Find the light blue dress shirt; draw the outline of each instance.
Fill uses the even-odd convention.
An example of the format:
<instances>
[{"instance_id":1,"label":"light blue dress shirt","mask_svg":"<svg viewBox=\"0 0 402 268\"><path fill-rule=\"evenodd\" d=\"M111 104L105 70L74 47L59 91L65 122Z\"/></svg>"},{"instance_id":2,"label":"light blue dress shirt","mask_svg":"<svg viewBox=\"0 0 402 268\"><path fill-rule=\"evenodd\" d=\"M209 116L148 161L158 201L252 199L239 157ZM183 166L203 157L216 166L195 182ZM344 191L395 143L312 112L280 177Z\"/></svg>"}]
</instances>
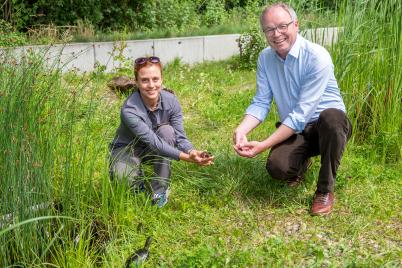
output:
<instances>
[{"instance_id":1,"label":"light blue dress shirt","mask_svg":"<svg viewBox=\"0 0 402 268\"><path fill-rule=\"evenodd\" d=\"M260 53L257 65L257 87L256 94L246 112L261 121L265 119L270 109L273 98L278 108L280 120L283 124L291 128L297 133L302 132L306 124L317 119L322 111L329 108L336 108L345 112L345 107L334 74L334 67L330 55L326 49L305 39L299 35L284 61L271 47L266 48Z\"/></svg>"}]
</instances>

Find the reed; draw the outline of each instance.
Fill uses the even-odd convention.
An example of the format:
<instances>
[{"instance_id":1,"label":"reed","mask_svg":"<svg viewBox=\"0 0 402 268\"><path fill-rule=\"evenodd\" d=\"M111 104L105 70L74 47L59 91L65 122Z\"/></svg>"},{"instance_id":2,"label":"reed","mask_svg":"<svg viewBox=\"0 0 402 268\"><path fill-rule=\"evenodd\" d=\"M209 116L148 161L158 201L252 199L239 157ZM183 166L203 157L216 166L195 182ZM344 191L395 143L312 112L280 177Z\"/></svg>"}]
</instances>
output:
<instances>
[{"instance_id":1,"label":"reed","mask_svg":"<svg viewBox=\"0 0 402 268\"><path fill-rule=\"evenodd\" d=\"M52 175L55 156L53 146L57 137L57 133L51 130L57 117L53 116L57 109L57 101L49 102L49 98L58 98L51 89L58 87L57 82L61 80L58 72L44 73L41 60L33 54L28 54L18 60L10 55L4 55L1 63L0 78L1 97L0 102L1 111L0 126L0 160L2 164L0 167L1 181L0 195L3 200L0 205L0 215L3 215L1 224L3 228L25 220L52 214L51 204L53 204ZM21 226L0 236L2 249L0 259L0 265L2 266L8 263L17 263L24 260L39 258L34 252L43 252L47 244L43 233L46 228L48 221L38 222ZM33 224L37 228L32 228Z\"/></svg>"},{"instance_id":2,"label":"reed","mask_svg":"<svg viewBox=\"0 0 402 268\"><path fill-rule=\"evenodd\" d=\"M95 232L106 235L107 226L99 223L99 218L107 218L116 211L107 208L126 201L126 189L113 193L108 177L106 158L108 137L103 133L98 131L102 117L93 118L95 112L102 112L96 104L94 92L90 90L89 84L97 82L94 76L61 75L61 69L46 64L46 51L36 52L28 51L16 56L5 51L1 58L0 73L0 105L1 109L0 128L0 170L1 178L0 197L0 242L1 246L0 257L0 266L15 265L40 265L55 258L62 262L68 257L62 253L68 250L75 253L69 257L76 259L91 256L98 245L91 238ZM78 248L75 242L77 235L81 241ZM101 184L104 192L98 193ZM103 209L96 210L100 203Z\"/></svg>"},{"instance_id":3,"label":"reed","mask_svg":"<svg viewBox=\"0 0 402 268\"><path fill-rule=\"evenodd\" d=\"M339 26L343 28L338 38L338 42L334 44L331 51L333 55L337 78L344 96L348 111L353 124L354 132L354 140L359 143L373 144L372 156L384 162L398 162L401 156L400 151L402 84L402 2L393 0L379 1L374 0L370 1L343 1L339 9L338 20Z\"/></svg>"}]
</instances>

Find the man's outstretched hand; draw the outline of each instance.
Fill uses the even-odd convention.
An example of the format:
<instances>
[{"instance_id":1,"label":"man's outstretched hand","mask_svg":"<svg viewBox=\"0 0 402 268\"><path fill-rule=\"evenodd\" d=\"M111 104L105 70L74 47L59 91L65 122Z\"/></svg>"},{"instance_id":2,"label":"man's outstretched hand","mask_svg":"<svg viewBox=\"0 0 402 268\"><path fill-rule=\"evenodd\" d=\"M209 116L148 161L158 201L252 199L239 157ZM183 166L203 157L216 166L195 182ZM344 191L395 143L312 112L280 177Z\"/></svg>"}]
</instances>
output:
<instances>
[{"instance_id":1,"label":"man's outstretched hand","mask_svg":"<svg viewBox=\"0 0 402 268\"><path fill-rule=\"evenodd\" d=\"M242 145L233 145L234 149L236 152L238 154L243 157L252 158L254 157L263 151L264 151L264 149L261 142L255 141L249 141L251 142L245 141L247 142L243 142Z\"/></svg>"}]
</instances>

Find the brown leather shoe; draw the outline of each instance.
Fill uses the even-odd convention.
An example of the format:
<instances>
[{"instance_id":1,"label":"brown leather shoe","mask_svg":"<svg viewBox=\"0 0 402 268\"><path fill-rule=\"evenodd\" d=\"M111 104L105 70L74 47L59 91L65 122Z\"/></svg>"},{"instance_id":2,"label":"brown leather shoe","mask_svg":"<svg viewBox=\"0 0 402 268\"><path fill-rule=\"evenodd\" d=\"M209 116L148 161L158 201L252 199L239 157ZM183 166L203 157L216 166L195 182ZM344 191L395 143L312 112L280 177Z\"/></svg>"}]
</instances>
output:
<instances>
[{"instance_id":1,"label":"brown leather shoe","mask_svg":"<svg viewBox=\"0 0 402 268\"><path fill-rule=\"evenodd\" d=\"M334 193L332 192L327 193L323 194L316 191L315 196L312 205L311 211L311 215L315 216L322 215L326 215L330 214L334 203Z\"/></svg>"}]
</instances>

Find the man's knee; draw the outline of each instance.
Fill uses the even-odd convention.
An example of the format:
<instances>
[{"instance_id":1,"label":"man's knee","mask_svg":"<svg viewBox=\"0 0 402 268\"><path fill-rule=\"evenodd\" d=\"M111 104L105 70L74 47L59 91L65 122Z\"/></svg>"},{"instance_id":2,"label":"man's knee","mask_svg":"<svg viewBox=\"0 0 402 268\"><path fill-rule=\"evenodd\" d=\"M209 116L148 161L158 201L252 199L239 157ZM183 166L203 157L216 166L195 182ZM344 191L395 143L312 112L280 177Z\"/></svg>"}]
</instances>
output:
<instances>
[{"instance_id":1,"label":"man's knee","mask_svg":"<svg viewBox=\"0 0 402 268\"><path fill-rule=\"evenodd\" d=\"M318 128L320 132L326 135L334 135L350 137L352 133L352 127L349 120L344 112L341 110L333 108L330 108L325 110L320 114L318 122Z\"/></svg>"},{"instance_id":2,"label":"man's knee","mask_svg":"<svg viewBox=\"0 0 402 268\"><path fill-rule=\"evenodd\" d=\"M268 158L266 165L266 167L267 171L272 178L279 180L283 180L287 179L289 175L288 172L288 168L280 161L276 161L270 158Z\"/></svg>"},{"instance_id":3,"label":"man's knee","mask_svg":"<svg viewBox=\"0 0 402 268\"><path fill-rule=\"evenodd\" d=\"M175 132L173 127L169 125L165 124L167 125L162 125L156 130L156 134L164 140L171 145L174 145L176 142Z\"/></svg>"},{"instance_id":4,"label":"man's knee","mask_svg":"<svg viewBox=\"0 0 402 268\"><path fill-rule=\"evenodd\" d=\"M337 109L333 108L329 108L321 112L319 118L319 123L320 127L323 127L329 129L334 129L342 128L345 124L347 120L346 115L342 110Z\"/></svg>"}]
</instances>

